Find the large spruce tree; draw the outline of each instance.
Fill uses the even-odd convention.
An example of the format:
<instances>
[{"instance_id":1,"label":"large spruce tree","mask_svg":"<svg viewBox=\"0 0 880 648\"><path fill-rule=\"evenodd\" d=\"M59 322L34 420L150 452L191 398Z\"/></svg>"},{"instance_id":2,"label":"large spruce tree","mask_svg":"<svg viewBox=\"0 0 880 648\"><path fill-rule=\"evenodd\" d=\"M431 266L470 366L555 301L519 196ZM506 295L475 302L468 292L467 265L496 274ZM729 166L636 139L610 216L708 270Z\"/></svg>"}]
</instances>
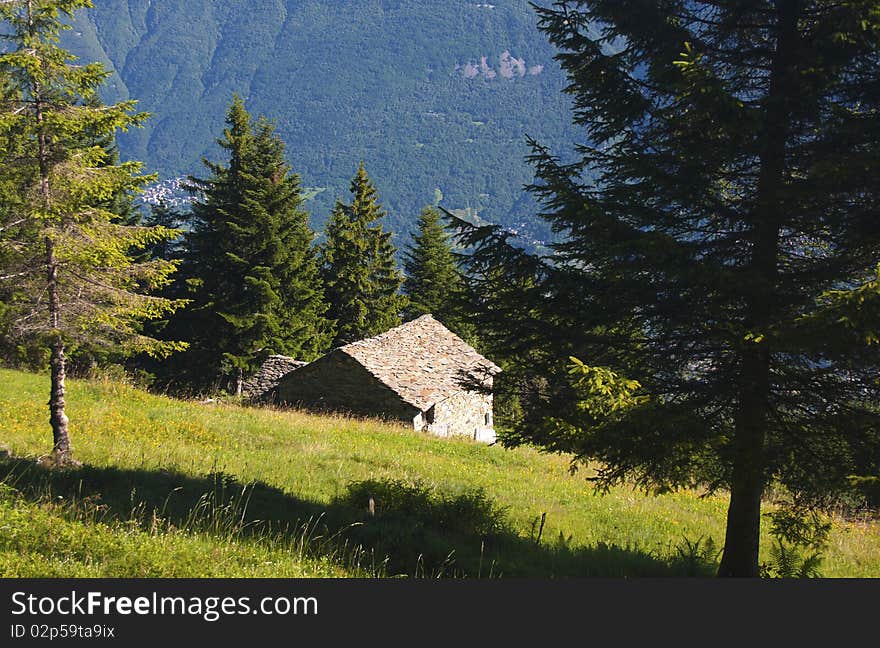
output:
<instances>
[{"instance_id":1,"label":"large spruce tree","mask_svg":"<svg viewBox=\"0 0 880 648\"><path fill-rule=\"evenodd\" d=\"M0 56L0 76L3 93L0 115L0 186L3 192L0 230L10 235L0 242L4 267L0 281L14 282L15 288L4 292L7 335L43 344L49 351L51 384L49 406L54 443L51 459L60 466L73 461L66 408L66 352L73 343L165 355L181 345L160 342L142 334L139 322L172 312L180 303L145 294L166 284L175 264L160 260L137 262L136 253L175 234L162 227L137 227L123 222L114 207L120 199L140 189L151 177L142 175L139 162L118 163L106 149L117 131L141 124L147 115L134 113L134 101L101 106L96 93L109 75L100 64L80 65L58 43L60 34L75 11L92 6L88 0L15 0L0 3L0 16L7 45Z\"/></svg>"},{"instance_id":2,"label":"large spruce tree","mask_svg":"<svg viewBox=\"0 0 880 648\"><path fill-rule=\"evenodd\" d=\"M240 394L244 378L270 354L284 354L310 361L328 347L333 335L332 323L327 319L321 279L298 175L292 173L284 157L284 145L265 118L254 121L237 95L228 110L227 127L219 144L230 155L227 165L205 161L212 175L206 180L191 178L191 187L200 196L193 206L193 231L186 241L185 272L196 298L192 312L184 317L198 357L197 365L210 373L221 374L233 392Z\"/></svg>"},{"instance_id":3,"label":"large spruce tree","mask_svg":"<svg viewBox=\"0 0 880 648\"><path fill-rule=\"evenodd\" d=\"M526 254L501 229L462 227L463 241L474 248L469 274L486 299L479 322L484 340L504 359L527 414L511 441L528 441L587 460L598 460L601 486L629 479L657 490L695 484L728 491L730 499L720 576L757 576L763 498L770 483L783 486L795 507L820 505L847 489L851 475L880 473L880 360L876 314L880 231L880 15L876 1L833 3L805 0L713 1L564 1L539 10L540 27L559 49L558 60L568 75L576 122L585 128L578 160L568 164L535 143L536 191L560 240L548 258Z\"/></svg>"},{"instance_id":4,"label":"large spruce tree","mask_svg":"<svg viewBox=\"0 0 880 648\"><path fill-rule=\"evenodd\" d=\"M385 215L378 202L378 194L362 163L351 183L352 203L348 204L338 201L326 226L326 239L321 248L321 261L331 317L337 322L337 334L333 345L341 345L381 333L399 324L407 300L399 293L403 278L395 258L395 249L391 241L391 233L384 231L380 221Z\"/></svg>"},{"instance_id":5,"label":"large spruce tree","mask_svg":"<svg viewBox=\"0 0 880 648\"><path fill-rule=\"evenodd\" d=\"M409 301L406 312L407 316L413 318L426 314L432 314L448 327L461 335L468 328L464 313L466 300L462 276L457 257L453 252L449 235L437 209L428 206L421 212L417 224L417 230L412 236L413 243L405 249L403 266L406 277L402 287Z\"/></svg>"}]
</instances>

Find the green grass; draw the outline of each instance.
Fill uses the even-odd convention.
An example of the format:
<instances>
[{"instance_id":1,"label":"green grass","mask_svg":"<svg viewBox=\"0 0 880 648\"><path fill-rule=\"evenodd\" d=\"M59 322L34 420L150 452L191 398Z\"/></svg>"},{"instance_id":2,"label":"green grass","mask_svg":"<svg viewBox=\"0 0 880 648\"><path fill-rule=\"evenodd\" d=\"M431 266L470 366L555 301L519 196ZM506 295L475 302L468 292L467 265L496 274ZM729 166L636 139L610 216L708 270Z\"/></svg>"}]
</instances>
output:
<instances>
[{"instance_id":1,"label":"green grass","mask_svg":"<svg viewBox=\"0 0 880 648\"><path fill-rule=\"evenodd\" d=\"M375 573L357 565L358 556L354 553L343 554L336 545L329 547L325 555L316 555L307 544L289 542L266 535L256 542L234 533L211 533L193 529L175 529L159 522L159 528L143 527L136 518L126 522L101 520L102 509L78 502L51 501L29 502L7 485L0 484L0 574L4 577L95 577L104 578L137 577L252 577L267 576L307 578L369 575ZM303 540L310 543L309 529L303 528Z\"/></svg>"},{"instance_id":2,"label":"green grass","mask_svg":"<svg viewBox=\"0 0 880 648\"><path fill-rule=\"evenodd\" d=\"M570 474L568 459L526 448L510 450L463 441L438 439L383 423L167 399L116 383L69 381L68 407L74 451L84 468L64 472L42 470L33 460L52 446L46 405L48 378L0 369L0 441L17 458L0 461L0 535L0 574L10 576L340 576L344 575L625 576L711 574L723 534L726 500L686 490L654 498L621 486L603 497L594 493L582 474ZM880 523L836 519L821 571L828 577L880 577ZM766 538L762 558L767 559L770 542Z\"/></svg>"}]
</instances>

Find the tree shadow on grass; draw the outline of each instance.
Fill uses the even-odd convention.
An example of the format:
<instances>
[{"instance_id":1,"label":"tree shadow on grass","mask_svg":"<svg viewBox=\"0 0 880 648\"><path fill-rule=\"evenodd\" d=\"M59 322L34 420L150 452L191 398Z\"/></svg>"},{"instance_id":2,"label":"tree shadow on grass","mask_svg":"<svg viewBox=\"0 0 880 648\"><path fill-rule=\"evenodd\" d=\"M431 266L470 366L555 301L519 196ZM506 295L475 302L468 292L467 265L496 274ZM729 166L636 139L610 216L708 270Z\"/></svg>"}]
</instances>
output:
<instances>
[{"instance_id":1,"label":"tree shadow on grass","mask_svg":"<svg viewBox=\"0 0 880 648\"><path fill-rule=\"evenodd\" d=\"M260 541L268 538L293 545L307 541L317 555L329 550L328 539L336 548L361 546L360 560L369 554L373 572L378 563L385 575L494 577L501 576L554 577L606 576L611 577L712 575L714 562L698 543L688 543L675 559L660 557L648 551L602 543L592 547L574 546L561 537L550 542L533 533L531 538L524 537L511 528L506 511L479 489L451 495L418 483L389 480L375 480L351 483L343 494L326 503L303 499L262 482L244 484L223 473L195 476L159 470L136 470L87 466L63 471L44 469L28 459L0 459L0 482L7 483L28 501L63 503L68 514L110 522L134 523L150 532L167 526L226 538L233 536ZM332 551L337 558L345 552Z\"/></svg>"}]
</instances>

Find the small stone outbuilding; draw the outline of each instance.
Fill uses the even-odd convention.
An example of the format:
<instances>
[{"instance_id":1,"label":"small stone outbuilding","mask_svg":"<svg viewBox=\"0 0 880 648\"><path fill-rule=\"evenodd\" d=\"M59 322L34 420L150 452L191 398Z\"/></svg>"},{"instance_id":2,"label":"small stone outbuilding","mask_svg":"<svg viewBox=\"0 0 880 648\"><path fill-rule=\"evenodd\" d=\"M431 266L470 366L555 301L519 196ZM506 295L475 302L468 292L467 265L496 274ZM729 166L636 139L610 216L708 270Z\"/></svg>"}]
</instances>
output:
<instances>
[{"instance_id":1,"label":"small stone outbuilding","mask_svg":"<svg viewBox=\"0 0 880 648\"><path fill-rule=\"evenodd\" d=\"M488 444L495 441L492 387L494 378L501 370L431 316L426 315L375 337L339 347L318 360L287 373L278 383L273 395L280 404L320 411L329 411L403 421L416 429L442 436L465 436Z\"/></svg>"},{"instance_id":2,"label":"small stone outbuilding","mask_svg":"<svg viewBox=\"0 0 880 648\"><path fill-rule=\"evenodd\" d=\"M259 371L245 382L242 390L245 398L254 401L270 402L277 401L276 390L281 379L289 373L308 364L307 362L297 360L293 358L281 355L272 355L264 362Z\"/></svg>"}]
</instances>

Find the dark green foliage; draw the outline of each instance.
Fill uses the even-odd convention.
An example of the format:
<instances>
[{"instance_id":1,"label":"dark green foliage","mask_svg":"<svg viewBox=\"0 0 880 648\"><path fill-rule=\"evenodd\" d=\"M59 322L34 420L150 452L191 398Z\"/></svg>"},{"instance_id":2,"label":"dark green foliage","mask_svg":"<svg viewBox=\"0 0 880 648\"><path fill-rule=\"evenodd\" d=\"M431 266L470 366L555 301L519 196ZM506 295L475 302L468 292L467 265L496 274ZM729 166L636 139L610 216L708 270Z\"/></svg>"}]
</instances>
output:
<instances>
[{"instance_id":1,"label":"dark green foliage","mask_svg":"<svg viewBox=\"0 0 880 648\"><path fill-rule=\"evenodd\" d=\"M406 277L402 288L410 301L405 315L413 319L425 314L431 314L446 326L460 335L471 336L472 331L467 322L467 308L465 288L457 257L453 253L449 235L436 208L427 207L421 213L417 224L418 229L412 236L413 243L405 250L403 266Z\"/></svg>"},{"instance_id":2,"label":"dark green foliage","mask_svg":"<svg viewBox=\"0 0 880 648\"><path fill-rule=\"evenodd\" d=\"M685 537L682 542L675 547L676 558L674 562L684 576L705 576L715 572L721 552L712 537L701 536L693 541Z\"/></svg>"},{"instance_id":3,"label":"dark green foliage","mask_svg":"<svg viewBox=\"0 0 880 648\"><path fill-rule=\"evenodd\" d=\"M437 492L431 487L419 482L370 480L350 484L343 495L333 503L360 511L365 519L372 518L390 523L406 521L410 531L415 527L436 526L451 534L483 538L494 536L510 530L506 519L507 511L498 505L481 490L469 491L455 496ZM407 542L416 548L418 543Z\"/></svg>"},{"instance_id":4,"label":"dark green foliage","mask_svg":"<svg viewBox=\"0 0 880 648\"><path fill-rule=\"evenodd\" d=\"M856 507L866 507L873 510L880 509L880 476L853 476L850 480L857 497L856 503Z\"/></svg>"},{"instance_id":5,"label":"dark green foliage","mask_svg":"<svg viewBox=\"0 0 880 648\"><path fill-rule=\"evenodd\" d=\"M313 234L309 228L299 180L284 159L284 145L274 132L274 127L266 120L253 121L237 95L229 110L226 130L220 144L229 156L228 164L205 162L212 175L206 180L191 178L192 188L198 197L192 209L193 231L186 235L184 273L195 300L191 311L175 326L188 328L196 366L209 375L225 375L229 386L239 392L242 378L256 369L269 354L284 354L310 361L326 349L332 337L332 327L324 316L326 308L312 242Z\"/></svg>"},{"instance_id":6,"label":"dark green foliage","mask_svg":"<svg viewBox=\"0 0 880 648\"><path fill-rule=\"evenodd\" d=\"M773 539L769 552L769 560L760 566L760 572L763 577L776 578L817 578L822 576L820 569L823 561L822 555L827 548L832 525L829 519L814 510L804 510L795 500L764 515L771 523L770 533Z\"/></svg>"},{"instance_id":7,"label":"dark green foliage","mask_svg":"<svg viewBox=\"0 0 880 648\"><path fill-rule=\"evenodd\" d=\"M880 13L875 2L836 4L791 0L721 3L593 0L561 3L539 10L540 26L558 49L585 142L579 163L567 165L536 142L532 159L540 179L532 189L545 204L544 218L561 236L552 256L540 257L514 247L502 229L463 227L463 242L474 248L469 275L484 301L477 324L493 355L508 361L505 385L523 404L524 417L509 442L530 442L601 463L599 486L631 479L659 491L697 482L732 492L721 574L756 575L761 499L768 484L776 481L797 495L799 506L821 505L850 486L850 475L876 475L880 466L878 354L876 266L880 260L880 119Z\"/></svg>"},{"instance_id":8,"label":"dark green foliage","mask_svg":"<svg viewBox=\"0 0 880 648\"><path fill-rule=\"evenodd\" d=\"M23 297L21 293L24 287L18 279L22 270L15 268L16 255L14 245L33 238L35 232L21 214L28 185L32 183L34 171L30 165L7 165L0 177L0 360L10 365L26 364L26 349L17 341L12 339L12 302ZM18 158L24 154L24 143L12 133L0 132L0 155L5 160ZM0 99L3 111L14 109L23 94L4 77L0 77ZM44 366L43 358L38 354L37 366Z\"/></svg>"},{"instance_id":9,"label":"dark green foliage","mask_svg":"<svg viewBox=\"0 0 880 648\"><path fill-rule=\"evenodd\" d=\"M802 549L793 545L789 545L778 539L774 539L769 551L770 556L769 561L761 565L760 572L762 577L769 578L822 578L821 569L822 560L820 552L807 553Z\"/></svg>"},{"instance_id":10,"label":"dark green foliage","mask_svg":"<svg viewBox=\"0 0 880 648\"><path fill-rule=\"evenodd\" d=\"M320 258L326 290L326 296L330 307L329 316L338 323L334 347L379 334L399 324L401 314L406 305L406 300L399 292L403 279L395 259L395 249L390 240L391 234L383 230L381 222L385 215L378 202L378 194L362 163L351 183L352 203L348 205L339 200L326 227L326 239L320 250Z\"/></svg>"},{"instance_id":11,"label":"dark green foliage","mask_svg":"<svg viewBox=\"0 0 880 648\"><path fill-rule=\"evenodd\" d=\"M150 247L147 253L154 258L182 260L185 254L185 233L191 225L192 213L168 205L160 204L151 206L146 214L140 214L141 223L147 226L160 226L175 230L180 233L176 238L160 242Z\"/></svg>"},{"instance_id":12,"label":"dark green foliage","mask_svg":"<svg viewBox=\"0 0 880 648\"><path fill-rule=\"evenodd\" d=\"M440 492L420 482L369 480L350 484L343 496L334 499L330 506L353 512L358 526L351 526L350 536L354 542L371 547L377 554L393 557L393 566L407 573L422 576L452 575L467 570L478 569L480 548L493 555L497 553L497 546L512 534L506 510L480 490L474 490L455 495ZM487 558L485 570L491 569Z\"/></svg>"}]
</instances>

